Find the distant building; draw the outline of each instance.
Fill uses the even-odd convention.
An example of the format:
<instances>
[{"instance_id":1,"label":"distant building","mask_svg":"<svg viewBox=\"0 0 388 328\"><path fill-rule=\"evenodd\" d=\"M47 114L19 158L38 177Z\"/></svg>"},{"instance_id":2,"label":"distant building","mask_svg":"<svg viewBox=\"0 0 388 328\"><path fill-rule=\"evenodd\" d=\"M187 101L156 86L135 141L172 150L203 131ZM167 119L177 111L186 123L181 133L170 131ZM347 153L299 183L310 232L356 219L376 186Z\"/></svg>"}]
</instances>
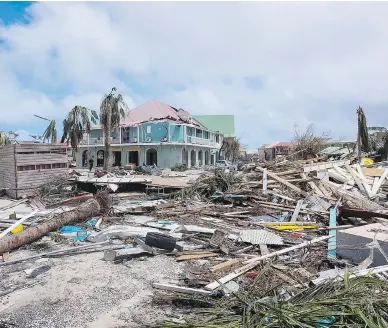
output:
<instances>
[{"instance_id":1,"label":"distant building","mask_svg":"<svg viewBox=\"0 0 388 328\"><path fill-rule=\"evenodd\" d=\"M169 168L177 164L185 164L189 167L213 164L218 158L223 139L223 134L201 123L185 110L176 108L157 100L152 100L129 111L128 116L121 121L119 131L111 130L111 147L113 155L113 166L124 166L128 164L143 165L156 165L162 168ZM95 166L102 167L104 163L104 132L100 125L91 128L90 134L85 134L76 154L78 168L88 167L88 161L93 155Z\"/></svg>"},{"instance_id":2,"label":"distant building","mask_svg":"<svg viewBox=\"0 0 388 328\"><path fill-rule=\"evenodd\" d=\"M228 141L228 139L235 139L236 135L235 134L235 122L234 115L193 115L193 118L208 128L213 131L217 131L223 134L225 141Z\"/></svg>"},{"instance_id":3,"label":"distant building","mask_svg":"<svg viewBox=\"0 0 388 328\"><path fill-rule=\"evenodd\" d=\"M263 145L263 146L259 148L258 153L259 160L272 160L276 159L276 157L280 156L284 156L288 155L291 151L292 147L292 142L283 142L277 141L270 144Z\"/></svg>"}]
</instances>

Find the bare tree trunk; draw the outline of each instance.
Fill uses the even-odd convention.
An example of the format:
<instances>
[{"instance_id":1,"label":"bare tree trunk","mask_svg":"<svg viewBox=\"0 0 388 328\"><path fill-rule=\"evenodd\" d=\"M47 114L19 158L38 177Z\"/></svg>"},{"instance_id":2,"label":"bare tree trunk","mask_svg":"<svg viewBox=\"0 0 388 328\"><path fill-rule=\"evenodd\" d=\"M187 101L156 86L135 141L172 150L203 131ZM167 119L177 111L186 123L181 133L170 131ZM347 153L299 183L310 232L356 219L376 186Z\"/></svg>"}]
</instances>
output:
<instances>
[{"instance_id":1,"label":"bare tree trunk","mask_svg":"<svg viewBox=\"0 0 388 328\"><path fill-rule=\"evenodd\" d=\"M104 138L105 144L104 167L103 165L104 170L108 171L111 169L111 165L110 161L111 153L110 141L111 135L112 126L111 121L111 107L112 106L108 105L106 110L106 114L107 120L106 118L105 133L105 140Z\"/></svg>"},{"instance_id":2,"label":"bare tree trunk","mask_svg":"<svg viewBox=\"0 0 388 328\"><path fill-rule=\"evenodd\" d=\"M67 212L60 213L55 217L37 226L29 228L21 232L5 238L0 241L0 254L3 254L11 250L30 243L40 238L49 232L76 221L97 215L100 210L100 204L94 199L90 199L75 209Z\"/></svg>"}]
</instances>

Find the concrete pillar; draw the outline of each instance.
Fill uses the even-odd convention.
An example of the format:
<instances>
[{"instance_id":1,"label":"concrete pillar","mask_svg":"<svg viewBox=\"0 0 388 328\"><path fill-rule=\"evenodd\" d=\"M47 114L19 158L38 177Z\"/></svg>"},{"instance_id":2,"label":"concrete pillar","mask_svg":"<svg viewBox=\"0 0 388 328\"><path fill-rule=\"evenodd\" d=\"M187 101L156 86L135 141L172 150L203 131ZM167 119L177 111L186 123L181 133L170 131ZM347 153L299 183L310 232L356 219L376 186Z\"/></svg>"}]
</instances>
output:
<instances>
[{"instance_id":1,"label":"concrete pillar","mask_svg":"<svg viewBox=\"0 0 388 328\"><path fill-rule=\"evenodd\" d=\"M187 167L190 168L191 166L191 151L189 148L187 151L188 156L188 160Z\"/></svg>"}]
</instances>

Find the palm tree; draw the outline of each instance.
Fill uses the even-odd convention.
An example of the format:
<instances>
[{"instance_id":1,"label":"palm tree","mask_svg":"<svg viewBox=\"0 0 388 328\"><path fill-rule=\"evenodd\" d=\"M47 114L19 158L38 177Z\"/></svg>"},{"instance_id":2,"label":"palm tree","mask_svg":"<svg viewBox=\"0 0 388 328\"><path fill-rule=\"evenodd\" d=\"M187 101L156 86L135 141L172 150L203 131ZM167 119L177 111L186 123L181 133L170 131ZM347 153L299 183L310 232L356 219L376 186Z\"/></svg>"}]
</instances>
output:
<instances>
[{"instance_id":1,"label":"palm tree","mask_svg":"<svg viewBox=\"0 0 388 328\"><path fill-rule=\"evenodd\" d=\"M61 139L61 143L68 142L70 141L71 146L73 150L73 154L78 148L78 146L83 137L84 132L89 133L90 129L91 122L97 125L98 114L93 110L80 106L76 106L72 108L63 122L63 135Z\"/></svg>"},{"instance_id":2,"label":"palm tree","mask_svg":"<svg viewBox=\"0 0 388 328\"><path fill-rule=\"evenodd\" d=\"M116 131L118 131L120 124L120 119L126 117L126 112L124 109L128 110L128 106L124 101L122 95L120 94L115 95L116 88L114 86L110 93L104 96L101 102L100 109L100 123L104 130L105 155L104 158L104 170L108 170L110 167L110 140L112 128Z\"/></svg>"},{"instance_id":3,"label":"palm tree","mask_svg":"<svg viewBox=\"0 0 388 328\"><path fill-rule=\"evenodd\" d=\"M42 138L44 143L45 139L46 140L53 144L56 144L57 140L57 136L56 121L54 120L50 120L48 119L35 114L34 115L34 116L39 118L50 122L48 126L44 132Z\"/></svg>"},{"instance_id":4,"label":"palm tree","mask_svg":"<svg viewBox=\"0 0 388 328\"><path fill-rule=\"evenodd\" d=\"M0 131L0 146L10 145L9 144L11 143L7 135L4 131Z\"/></svg>"}]
</instances>

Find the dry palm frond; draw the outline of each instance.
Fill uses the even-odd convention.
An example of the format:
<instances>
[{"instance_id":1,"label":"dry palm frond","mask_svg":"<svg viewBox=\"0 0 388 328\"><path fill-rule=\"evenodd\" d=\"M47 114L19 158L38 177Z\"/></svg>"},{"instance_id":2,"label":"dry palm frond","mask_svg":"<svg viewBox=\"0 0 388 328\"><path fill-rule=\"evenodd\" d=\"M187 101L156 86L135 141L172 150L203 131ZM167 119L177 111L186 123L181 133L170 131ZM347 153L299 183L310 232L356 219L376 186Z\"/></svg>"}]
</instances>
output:
<instances>
[{"instance_id":1,"label":"dry palm frond","mask_svg":"<svg viewBox=\"0 0 388 328\"><path fill-rule=\"evenodd\" d=\"M44 133L43 134L43 140L47 140L54 144L57 142L57 135L56 122L55 120L51 120L49 124Z\"/></svg>"},{"instance_id":2,"label":"dry palm frond","mask_svg":"<svg viewBox=\"0 0 388 328\"><path fill-rule=\"evenodd\" d=\"M220 328L237 327L250 328L267 327L292 328L297 327L304 328L329 327L358 327L369 328L388 327L388 283L368 276L355 277L351 279L346 272L344 278L339 280L329 280L320 285L308 287L298 294L286 299L274 294L273 289L267 297L256 295L251 291L247 293L241 292L230 298L219 307L209 310L207 316L202 315L203 320L196 322L188 321L184 324L174 324L170 322L159 324L152 327L203 327L207 328L214 327ZM265 274L254 282L259 286L265 284ZM323 323L329 321L330 325ZM228 314L228 310L233 312Z\"/></svg>"},{"instance_id":3,"label":"dry palm frond","mask_svg":"<svg viewBox=\"0 0 388 328\"><path fill-rule=\"evenodd\" d=\"M2 131L0 131L0 146L4 146L10 144L11 144L11 143L6 133Z\"/></svg>"},{"instance_id":4,"label":"dry palm frond","mask_svg":"<svg viewBox=\"0 0 388 328\"><path fill-rule=\"evenodd\" d=\"M242 180L237 177L232 173L226 173L220 170L216 170L213 174L209 175L205 174L204 176L198 178L194 183L187 187L186 187L175 193L171 194L171 197L174 198L180 197L182 199L187 199L200 198L207 199L211 196L216 192L228 192L232 191L234 186Z\"/></svg>"}]
</instances>

